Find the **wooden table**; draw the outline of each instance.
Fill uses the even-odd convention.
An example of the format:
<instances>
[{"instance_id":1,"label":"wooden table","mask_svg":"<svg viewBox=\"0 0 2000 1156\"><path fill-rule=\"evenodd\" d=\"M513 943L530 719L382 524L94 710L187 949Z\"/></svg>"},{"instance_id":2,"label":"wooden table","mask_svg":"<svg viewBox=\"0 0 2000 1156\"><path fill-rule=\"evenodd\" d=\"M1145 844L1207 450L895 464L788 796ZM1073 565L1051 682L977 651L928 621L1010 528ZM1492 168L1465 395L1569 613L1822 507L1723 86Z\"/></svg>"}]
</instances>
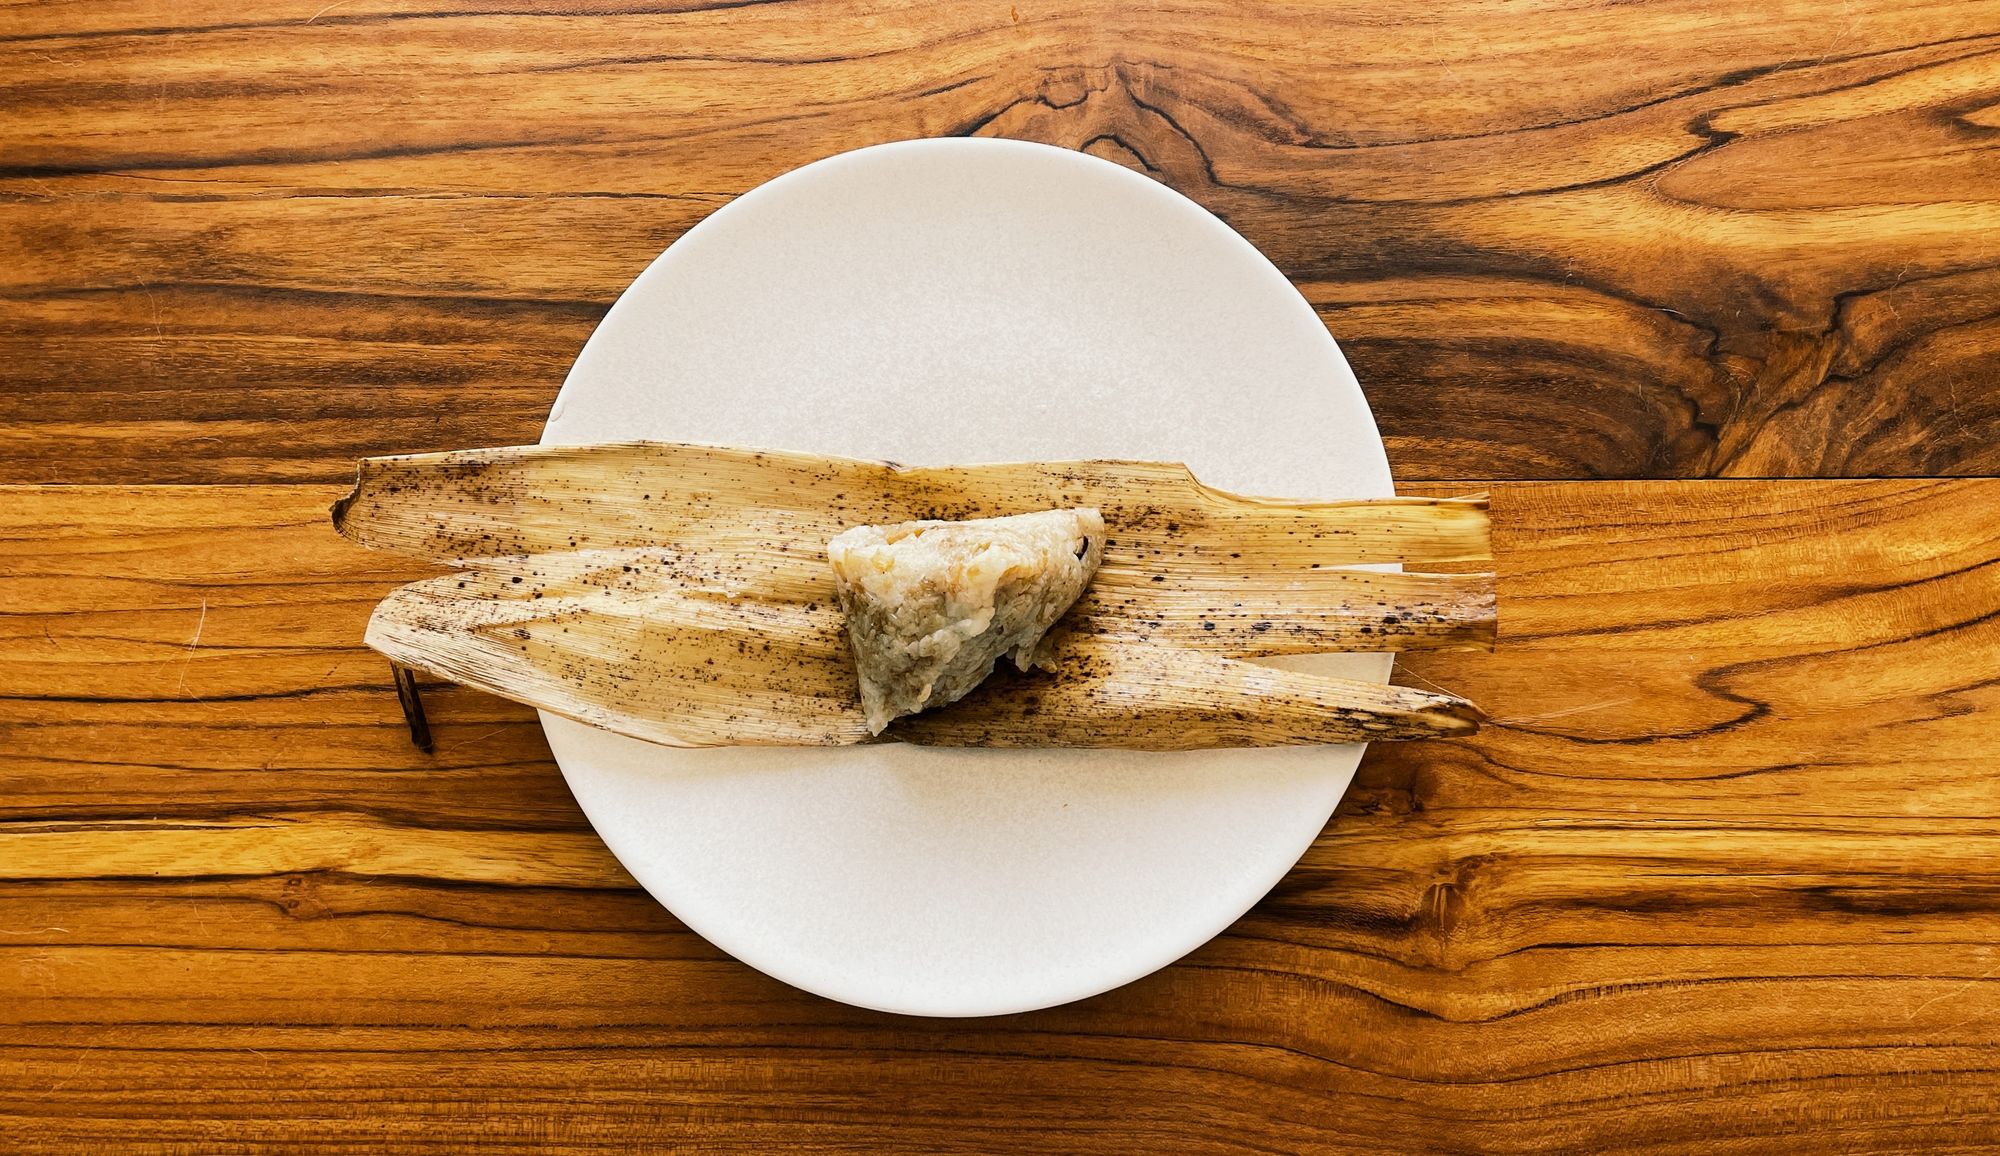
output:
<instances>
[{"instance_id":1,"label":"wooden table","mask_svg":"<svg viewBox=\"0 0 2000 1156\"><path fill-rule=\"evenodd\" d=\"M76 0L0 7L0 685L0 1147L10 1152L595 1149L1148 1152L1929 1149L2000 1144L2000 495L2000 359L2000 4L1954 0L1411 3L866 5L405 0ZM358 645L370 603L413 572L335 539L323 513L360 454L532 441L568 363L615 294L669 241L736 193L818 156L877 141L942 134L1010 135L1072 146L1143 169L1216 211L1269 254L1318 308L1367 386L1399 477L1412 492L1493 492L1504 624L1498 653L1412 660L1401 677L1473 696L1496 718L1475 741L1375 748L1335 821L1294 872L1234 929L1164 972L1079 1005L986 1021L922 1021L860 1011L801 994L723 957L635 888L577 813L528 710L460 690L430 694L437 755L410 747L384 663Z\"/></svg>"}]
</instances>

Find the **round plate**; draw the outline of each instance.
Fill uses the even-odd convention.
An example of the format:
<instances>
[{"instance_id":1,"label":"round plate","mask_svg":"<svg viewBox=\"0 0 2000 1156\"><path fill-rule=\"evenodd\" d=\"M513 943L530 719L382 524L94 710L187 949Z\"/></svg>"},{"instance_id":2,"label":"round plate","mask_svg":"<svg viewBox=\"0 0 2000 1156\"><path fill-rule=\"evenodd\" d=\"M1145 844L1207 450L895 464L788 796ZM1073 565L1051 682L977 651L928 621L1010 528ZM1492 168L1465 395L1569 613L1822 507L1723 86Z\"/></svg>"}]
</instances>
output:
<instances>
[{"instance_id":1,"label":"round plate","mask_svg":"<svg viewBox=\"0 0 2000 1156\"><path fill-rule=\"evenodd\" d=\"M993 139L940 139L871 147L805 166L743 195L686 233L623 293L581 353L551 413L545 444L652 438L732 444L934 464L1111 457L1186 462L1203 481L1242 493L1327 498L1386 496L1394 490L1374 421L1351 371L1315 313L1270 261L1210 213L1151 179L1079 152ZM908 747L669 749L543 715L555 757L589 819L633 877L695 931L747 964L813 993L876 1009L926 1015L984 1015L1033 1009L1093 995L1161 968L1222 931L1278 882L1322 829L1353 775L1361 746L1174 753L951 750ZM1383 681L1389 655L1311 658L1312 668Z\"/></svg>"}]
</instances>

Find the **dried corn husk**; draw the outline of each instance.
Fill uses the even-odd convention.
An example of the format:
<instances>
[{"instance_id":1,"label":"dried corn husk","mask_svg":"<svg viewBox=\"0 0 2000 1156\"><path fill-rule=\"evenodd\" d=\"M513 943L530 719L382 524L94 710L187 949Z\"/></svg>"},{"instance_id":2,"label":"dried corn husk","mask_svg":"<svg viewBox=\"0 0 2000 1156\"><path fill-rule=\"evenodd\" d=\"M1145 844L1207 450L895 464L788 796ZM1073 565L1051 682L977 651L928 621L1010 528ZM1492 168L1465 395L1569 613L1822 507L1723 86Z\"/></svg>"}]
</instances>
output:
<instances>
[{"instance_id":1,"label":"dried corn husk","mask_svg":"<svg viewBox=\"0 0 2000 1156\"><path fill-rule=\"evenodd\" d=\"M568 447L517 447L363 460L355 490L333 506L335 527L358 543L454 567L454 573L395 590L372 615L366 641L396 662L629 735L674 745L839 745L869 741L823 546L853 524L995 516L1059 507L1098 506L1109 528L1102 570L1049 640L1054 672L996 677L958 705L898 721L885 737L952 745L1121 747L1158 750L1460 735L1477 727L1477 711L1452 696L1276 669L1244 659L1311 652L1485 646L1494 634L1491 575L1391 573L1341 568L1370 563L1459 563L1490 556L1484 500L1410 498L1324 503L1247 498L1204 487L1181 465L1126 462L1035 463L927 469L811 455L666 443Z\"/></svg>"}]
</instances>

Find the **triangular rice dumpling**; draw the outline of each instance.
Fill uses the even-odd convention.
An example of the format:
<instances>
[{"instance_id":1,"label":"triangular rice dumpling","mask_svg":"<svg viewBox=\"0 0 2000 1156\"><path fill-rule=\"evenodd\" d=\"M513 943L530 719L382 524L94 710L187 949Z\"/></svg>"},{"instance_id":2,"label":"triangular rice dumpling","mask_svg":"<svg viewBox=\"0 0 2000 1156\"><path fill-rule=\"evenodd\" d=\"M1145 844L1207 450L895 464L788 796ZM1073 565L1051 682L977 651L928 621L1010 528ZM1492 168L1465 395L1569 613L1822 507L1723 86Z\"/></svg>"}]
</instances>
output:
<instances>
[{"instance_id":1,"label":"triangular rice dumpling","mask_svg":"<svg viewBox=\"0 0 2000 1156\"><path fill-rule=\"evenodd\" d=\"M827 544L859 677L862 702L870 731L878 734L895 718L959 700L987 677L999 657L1007 653L1023 671L1033 665L1038 642L1082 593L1101 563L1105 528L1098 509L1083 508L963 521L915 521L886 526L855 526Z\"/></svg>"}]
</instances>

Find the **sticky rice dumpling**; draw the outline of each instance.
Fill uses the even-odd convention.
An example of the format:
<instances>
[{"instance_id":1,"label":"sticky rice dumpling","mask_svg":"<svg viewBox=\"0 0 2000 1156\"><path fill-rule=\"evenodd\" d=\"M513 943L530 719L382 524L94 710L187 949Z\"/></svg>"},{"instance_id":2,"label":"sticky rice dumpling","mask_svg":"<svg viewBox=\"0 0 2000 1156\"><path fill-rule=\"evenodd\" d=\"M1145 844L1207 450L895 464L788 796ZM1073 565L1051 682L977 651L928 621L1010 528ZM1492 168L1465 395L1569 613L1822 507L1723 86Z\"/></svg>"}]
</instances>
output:
<instances>
[{"instance_id":1,"label":"sticky rice dumpling","mask_svg":"<svg viewBox=\"0 0 2000 1156\"><path fill-rule=\"evenodd\" d=\"M859 675L861 698L870 731L878 734L895 718L956 701L982 682L1004 654L1025 671L1035 663L1037 645L1082 593L1101 563L1105 528L1098 509L1080 508L965 521L920 521L851 528L829 541L828 551Z\"/></svg>"}]
</instances>

